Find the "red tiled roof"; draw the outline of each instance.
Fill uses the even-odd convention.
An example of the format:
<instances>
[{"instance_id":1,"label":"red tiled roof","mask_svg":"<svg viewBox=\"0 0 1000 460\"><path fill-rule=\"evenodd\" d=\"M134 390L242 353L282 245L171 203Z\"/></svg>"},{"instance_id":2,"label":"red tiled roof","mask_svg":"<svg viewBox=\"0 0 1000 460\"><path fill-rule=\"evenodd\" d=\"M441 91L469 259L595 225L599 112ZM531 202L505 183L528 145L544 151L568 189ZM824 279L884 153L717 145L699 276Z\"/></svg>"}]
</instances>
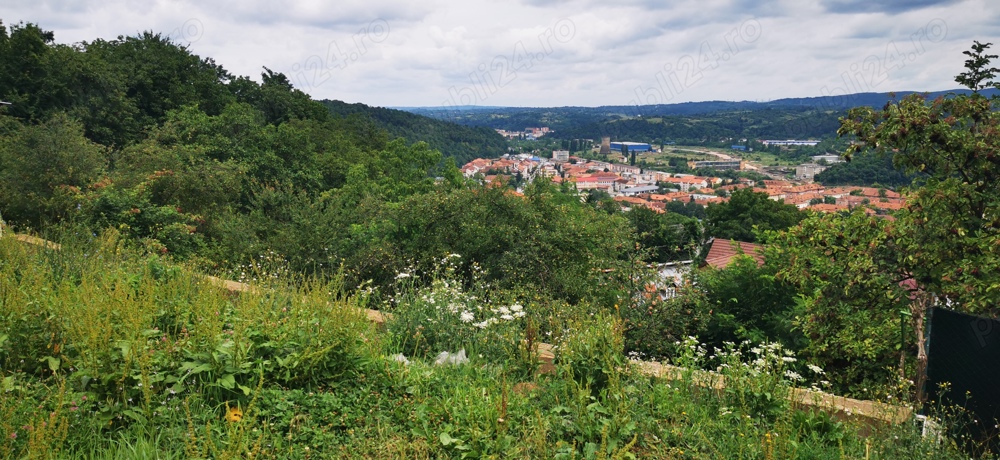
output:
<instances>
[{"instance_id":1,"label":"red tiled roof","mask_svg":"<svg viewBox=\"0 0 1000 460\"><path fill-rule=\"evenodd\" d=\"M834 212L845 211L849 209L847 206L843 205L829 204L822 203L820 204L816 204L808 207L808 209L818 212Z\"/></svg>"},{"instance_id":2,"label":"red tiled roof","mask_svg":"<svg viewBox=\"0 0 1000 460\"><path fill-rule=\"evenodd\" d=\"M716 238L712 243L705 261L705 265L709 265L715 268L720 269L725 268L735 257L741 253L748 255L755 259L758 265L763 265L764 261L762 251L762 247L756 244Z\"/></svg>"}]
</instances>

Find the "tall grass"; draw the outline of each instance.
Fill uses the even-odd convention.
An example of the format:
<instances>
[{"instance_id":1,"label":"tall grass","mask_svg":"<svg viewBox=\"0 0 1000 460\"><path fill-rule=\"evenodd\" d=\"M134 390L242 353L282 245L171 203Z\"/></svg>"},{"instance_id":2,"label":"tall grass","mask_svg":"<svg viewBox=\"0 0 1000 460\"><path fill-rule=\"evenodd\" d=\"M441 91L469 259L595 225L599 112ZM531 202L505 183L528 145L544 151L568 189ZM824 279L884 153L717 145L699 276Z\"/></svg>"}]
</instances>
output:
<instances>
[{"instance_id":1,"label":"tall grass","mask_svg":"<svg viewBox=\"0 0 1000 460\"><path fill-rule=\"evenodd\" d=\"M439 458L912 459L967 458L952 441L922 438L915 424L872 427L794 408L784 396L796 379L787 366L792 357L772 347L734 348L713 359L725 381L725 389L708 386L692 372L675 381L642 376L624 356L621 324L613 313L546 303L543 296L458 287L444 277L423 287L403 286L395 299L396 317L380 337L361 311L366 298L346 294L340 281L258 273L256 288L234 296L192 270L126 247L115 233L67 235L61 252L0 239L0 458L292 458ZM555 373L539 374L527 351L541 338L555 345ZM469 363L435 366L434 353L468 346ZM705 364L696 343L687 343L681 360L693 367ZM392 355L406 353L408 364Z\"/></svg>"},{"instance_id":2,"label":"tall grass","mask_svg":"<svg viewBox=\"0 0 1000 460\"><path fill-rule=\"evenodd\" d=\"M197 424L217 419L226 404L247 405L260 381L291 388L315 386L348 379L368 357L376 335L361 311L362 299L346 296L337 280L300 279L234 296L195 273L161 259L128 250L112 231L94 238L74 241L59 251L19 243L8 237L0 239L0 360L3 370L5 397L0 411L11 416L1 423L7 435L0 457L32 456L43 445L56 450L96 444L95 440L138 425L174 427L159 435L182 436L186 419L181 407L194 404ZM19 393L34 399L34 411L7 397ZM42 413L51 414L51 420L39 418Z\"/></svg>"}]
</instances>

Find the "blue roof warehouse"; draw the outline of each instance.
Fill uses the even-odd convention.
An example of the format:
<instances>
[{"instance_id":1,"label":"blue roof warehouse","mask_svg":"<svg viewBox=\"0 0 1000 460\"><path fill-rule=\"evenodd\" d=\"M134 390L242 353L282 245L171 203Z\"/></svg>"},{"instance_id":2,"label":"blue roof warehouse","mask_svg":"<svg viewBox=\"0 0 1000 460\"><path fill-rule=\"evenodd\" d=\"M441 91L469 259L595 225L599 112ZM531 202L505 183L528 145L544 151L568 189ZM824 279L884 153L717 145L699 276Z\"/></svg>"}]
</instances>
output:
<instances>
[{"instance_id":1,"label":"blue roof warehouse","mask_svg":"<svg viewBox=\"0 0 1000 460\"><path fill-rule=\"evenodd\" d=\"M652 147L649 143L627 142L610 142L610 149L613 151L620 151L623 149L623 145L627 147L629 152L647 152L652 151Z\"/></svg>"}]
</instances>

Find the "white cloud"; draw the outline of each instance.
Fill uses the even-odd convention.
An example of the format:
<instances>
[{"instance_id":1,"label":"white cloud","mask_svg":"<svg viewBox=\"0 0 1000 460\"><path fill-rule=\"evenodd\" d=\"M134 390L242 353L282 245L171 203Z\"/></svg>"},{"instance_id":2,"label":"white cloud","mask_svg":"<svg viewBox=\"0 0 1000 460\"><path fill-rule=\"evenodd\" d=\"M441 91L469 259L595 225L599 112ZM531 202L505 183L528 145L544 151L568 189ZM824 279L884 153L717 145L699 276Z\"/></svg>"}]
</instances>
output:
<instances>
[{"instance_id":1,"label":"white cloud","mask_svg":"<svg viewBox=\"0 0 1000 460\"><path fill-rule=\"evenodd\" d=\"M439 105L444 102L531 106L621 105L637 99L637 94L669 96L669 103L696 100L756 100L813 96L845 90L936 90L954 88L953 76L962 71L963 55L973 39L989 41L1000 32L1000 9L990 0L921 0L914 2L891 0L825 0L821 2L728 0L633 0L611 3L594 0L522 0L519 4L489 0L407 2L400 0L352 0L333 2L307 0L194 2L186 0L37 1L9 0L0 9L0 18L7 24L28 20L55 32L57 42L68 43L155 31L170 35L200 55L213 58L232 73L257 78L263 66L285 73L302 89L315 96L385 106ZM884 64L886 48L898 50L905 59ZM706 60L708 48L719 58Z\"/></svg>"}]
</instances>

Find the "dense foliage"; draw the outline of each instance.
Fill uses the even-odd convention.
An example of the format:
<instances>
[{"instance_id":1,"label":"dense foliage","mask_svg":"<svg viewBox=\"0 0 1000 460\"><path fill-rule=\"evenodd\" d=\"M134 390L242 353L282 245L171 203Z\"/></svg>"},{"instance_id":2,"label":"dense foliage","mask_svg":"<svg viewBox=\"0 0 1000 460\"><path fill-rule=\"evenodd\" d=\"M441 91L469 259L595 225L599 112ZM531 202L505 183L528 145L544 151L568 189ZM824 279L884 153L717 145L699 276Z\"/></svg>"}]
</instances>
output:
<instances>
[{"instance_id":1,"label":"dense foliage","mask_svg":"<svg viewBox=\"0 0 1000 460\"><path fill-rule=\"evenodd\" d=\"M349 104L339 101L325 100L321 102L334 114L345 117L356 114L369 118L381 128L386 130L392 138L404 138L411 142L421 141L440 151L446 157L454 158L457 164L464 164L476 158L495 158L507 153L507 143L495 130L485 127L471 127L443 121L399 110L377 107L372 107L362 104Z\"/></svg>"},{"instance_id":2,"label":"dense foliage","mask_svg":"<svg viewBox=\"0 0 1000 460\"><path fill-rule=\"evenodd\" d=\"M797 359L780 345L734 346L711 355L690 338L682 340L676 362L693 368L718 364L724 390L706 390L705 375L689 372L666 379L646 377L624 357L621 323L611 315L530 297L523 304L495 296L482 284L468 291L456 285L449 256L438 271L411 273L433 279L422 288L400 277L400 294L394 301L400 316L389 321L388 332L378 333L361 311L369 297L342 295L340 283L274 276L265 264L257 267L268 280L234 297L201 276L160 257L139 254L123 246L113 231L100 236L63 234L61 251L27 245L7 235L0 240L0 358L4 371L0 386L0 458L260 458L264 459L353 458L722 458L862 458L867 454L889 459L958 458L955 443L922 439L915 424L869 426L798 408L789 399L790 387L814 381L822 370L796 370ZM532 349L540 338L556 345L554 365L542 375Z\"/></svg>"},{"instance_id":3,"label":"dense foliage","mask_svg":"<svg viewBox=\"0 0 1000 460\"><path fill-rule=\"evenodd\" d=\"M807 216L794 205L788 205L780 201L771 200L766 193L758 192L750 188L745 188L734 191L727 202L710 204L706 209L706 232L709 236L747 242L756 242L756 232L772 230L783 230L793 226Z\"/></svg>"},{"instance_id":4,"label":"dense foliage","mask_svg":"<svg viewBox=\"0 0 1000 460\"><path fill-rule=\"evenodd\" d=\"M332 102L318 103L293 87L285 76L265 68L261 83L228 74L223 68L156 34L80 43L74 47L54 43L52 34L28 23L0 29L0 97L13 103L0 111L0 211L7 223L22 229L44 230L72 222L93 229L114 228L145 249L192 262L204 269L239 278L246 263L266 255L296 273L333 273L343 266L349 286L371 283L388 291L397 273L449 253L462 253L466 276L474 263L486 271L486 280L508 287L534 286L573 303L587 297L610 305L623 294L615 267L627 260L638 236L630 220L585 206L568 190L540 183L528 187L522 197L503 187L485 187L463 179L454 162L427 143L436 144L461 160L474 156L494 156L504 151L501 137L486 128L465 128L398 111ZM679 242L656 258L680 257Z\"/></svg>"},{"instance_id":5,"label":"dense foliage","mask_svg":"<svg viewBox=\"0 0 1000 460\"><path fill-rule=\"evenodd\" d=\"M914 175L908 175L893 166L892 156L880 156L868 153L862 153L853 156L851 161L834 164L814 177L815 181L826 186L851 185L895 187L911 185Z\"/></svg>"}]
</instances>

